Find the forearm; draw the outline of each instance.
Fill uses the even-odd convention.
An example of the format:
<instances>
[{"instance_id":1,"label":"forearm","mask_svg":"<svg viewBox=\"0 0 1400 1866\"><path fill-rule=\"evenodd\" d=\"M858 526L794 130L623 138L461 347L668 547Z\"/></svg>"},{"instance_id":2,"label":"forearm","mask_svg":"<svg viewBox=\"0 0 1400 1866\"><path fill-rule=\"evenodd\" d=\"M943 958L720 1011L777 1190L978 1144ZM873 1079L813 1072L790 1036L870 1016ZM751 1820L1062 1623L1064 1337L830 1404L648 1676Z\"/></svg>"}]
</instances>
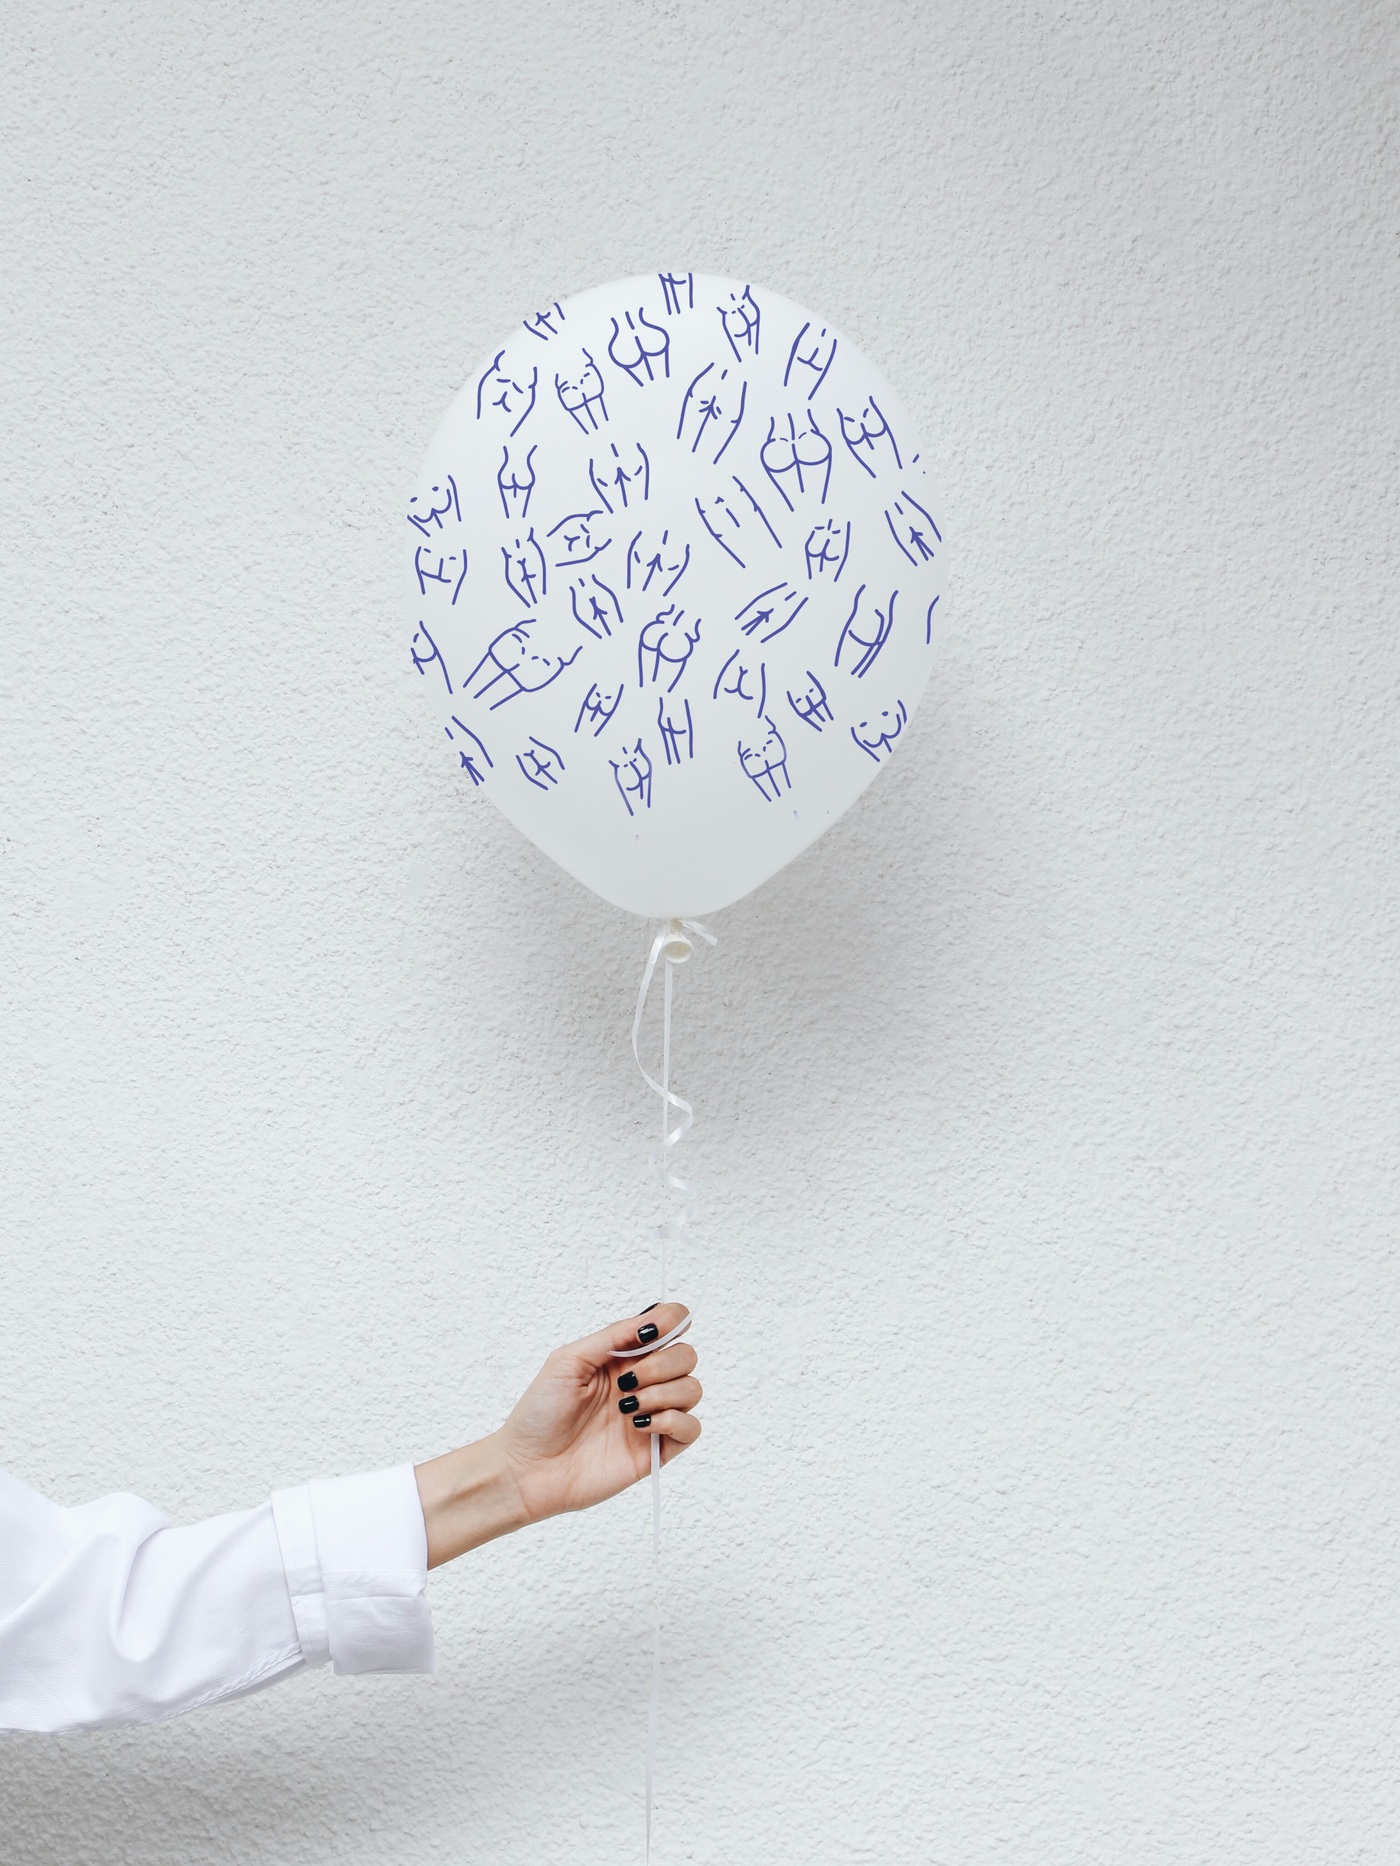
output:
<instances>
[{"instance_id":1,"label":"forearm","mask_svg":"<svg viewBox=\"0 0 1400 1866\"><path fill-rule=\"evenodd\" d=\"M516 1530L531 1520L502 1444L501 1431L417 1466L415 1471L427 1535L428 1565L431 1569L489 1541Z\"/></svg>"}]
</instances>

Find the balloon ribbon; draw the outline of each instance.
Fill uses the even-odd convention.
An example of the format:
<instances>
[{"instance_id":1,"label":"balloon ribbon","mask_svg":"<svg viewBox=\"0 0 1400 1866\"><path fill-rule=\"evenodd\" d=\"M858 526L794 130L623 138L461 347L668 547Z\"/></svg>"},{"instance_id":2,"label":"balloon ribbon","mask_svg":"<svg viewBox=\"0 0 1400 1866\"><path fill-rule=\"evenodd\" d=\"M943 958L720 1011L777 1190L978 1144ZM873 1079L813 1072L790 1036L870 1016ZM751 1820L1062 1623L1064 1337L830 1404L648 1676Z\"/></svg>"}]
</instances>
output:
<instances>
[{"instance_id":1,"label":"balloon ribbon","mask_svg":"<svg viewBox=\"0 0 1400 1866\"><path fill-rule=\"evenodd\" d=\"M652 945L639 991L632 1032L633 1054L644 1080L661 1099L661 1144L649 1152L649 1163L657 1169L664 1211L672 1192L681 1200L673 1218L664 1216L658 1227L660 1246L660 1301L666 1301L668 1242L679 1237L688 1221L689 1184L670 1167L670 1154L694 1125L693 1107L670 1086L671 1029L674 970L693 955L692 934L714 947L718 941L698 921L672 920L657 933ZM645 1780L647 1866L651 1861L653 1784L659 1722L662 1600L660 1564L661 1480L661 1435L652 1433L650 1451L653 1545L653 1652ZM649 993L658 963L664 961L663 1055L661 1080L657 1082L640 1060L640 1033ZM676 1328L646 1347L618 1352L617 1358L635 1358L654 1354L682 1336L691 1325L688 1314ZM673 1108L681 1116L673 1127L670 1121Z\"/></svg>"}]
</instances>

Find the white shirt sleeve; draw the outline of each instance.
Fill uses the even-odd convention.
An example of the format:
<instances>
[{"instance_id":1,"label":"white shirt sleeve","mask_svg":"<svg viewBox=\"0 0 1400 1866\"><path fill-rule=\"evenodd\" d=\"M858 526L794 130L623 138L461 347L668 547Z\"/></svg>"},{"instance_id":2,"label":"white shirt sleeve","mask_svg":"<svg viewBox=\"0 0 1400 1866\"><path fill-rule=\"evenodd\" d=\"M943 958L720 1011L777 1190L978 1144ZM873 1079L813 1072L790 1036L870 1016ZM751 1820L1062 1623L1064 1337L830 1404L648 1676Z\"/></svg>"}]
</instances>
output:
<instances>
[{"instance_id":1,"label":"white shirt sleeve","mask_svg":"<svg viewBox=\"0 0 1400 1866\"><path fill-rule=\"evenodd\" d=\"M152 1722L242 1695L330 1659L339 1673L434 1670L432 1624L426 1600L426 1532L412 1465L280 1491L261 1507L181 1528L136 1496L117 1494L73 1509L62 1508L0 1471L0 1730L56 1733Z\"/></svg>"}]
</instances>

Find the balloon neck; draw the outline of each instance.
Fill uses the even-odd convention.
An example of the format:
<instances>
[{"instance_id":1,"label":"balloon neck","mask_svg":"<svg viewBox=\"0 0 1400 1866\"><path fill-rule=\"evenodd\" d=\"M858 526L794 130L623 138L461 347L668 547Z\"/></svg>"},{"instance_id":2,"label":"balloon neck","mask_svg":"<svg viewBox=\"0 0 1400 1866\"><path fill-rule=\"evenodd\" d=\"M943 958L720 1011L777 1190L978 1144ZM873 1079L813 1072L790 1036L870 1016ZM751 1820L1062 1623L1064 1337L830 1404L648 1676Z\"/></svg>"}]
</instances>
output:
<instances>
[{"instance_id":1,"label":"balloon neck","mask_svg":"<svg viewBox=\"0 0 1400 1866\"><path fill-rule=\"evenodd\" d=\"M677 919L672 919L667 927L665 939L661 949L661 955L669 964L682 964L693 955L694 947L681 922Z\"/></svg>"}]
</instances>

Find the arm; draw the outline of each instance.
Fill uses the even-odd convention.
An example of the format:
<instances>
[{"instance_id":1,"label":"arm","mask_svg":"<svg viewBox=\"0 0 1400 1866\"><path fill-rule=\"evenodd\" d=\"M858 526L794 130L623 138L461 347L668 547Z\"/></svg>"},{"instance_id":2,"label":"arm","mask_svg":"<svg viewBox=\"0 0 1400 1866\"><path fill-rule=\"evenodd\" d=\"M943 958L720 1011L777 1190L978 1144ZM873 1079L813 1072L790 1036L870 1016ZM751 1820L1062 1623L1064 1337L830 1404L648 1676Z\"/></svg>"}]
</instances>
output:
<instances>
[{"instance_id":1,"label":"arm","mask_svg":"<svg viewBox=\"0 0 1400 1866\"><path fill-rule=\"evenodd\" d=\"M700 1398L693 1351L682 1343L631 1364L611 1360L614 1349L638 1342L638 1329L674 1327L685 1311L673 1304L555 1352L503 1427L488 1438L426 1464L281 1490L259 1508L177 1528L149 1504L124 1494L65 1510L0 1472L0 1731L63 1732L157 1721L255 1691L296 1672L331 1661L338 1673L433 1670L432 1628L424 1592L427 1569L511 1529L609 1497L645 1473L651 1435L659 1435L667 1458L700 1435L689 1409ZM651 1411L648 1426L638 1428L618 1408L636 1397Z\"/></svg>"}]
</instances>

